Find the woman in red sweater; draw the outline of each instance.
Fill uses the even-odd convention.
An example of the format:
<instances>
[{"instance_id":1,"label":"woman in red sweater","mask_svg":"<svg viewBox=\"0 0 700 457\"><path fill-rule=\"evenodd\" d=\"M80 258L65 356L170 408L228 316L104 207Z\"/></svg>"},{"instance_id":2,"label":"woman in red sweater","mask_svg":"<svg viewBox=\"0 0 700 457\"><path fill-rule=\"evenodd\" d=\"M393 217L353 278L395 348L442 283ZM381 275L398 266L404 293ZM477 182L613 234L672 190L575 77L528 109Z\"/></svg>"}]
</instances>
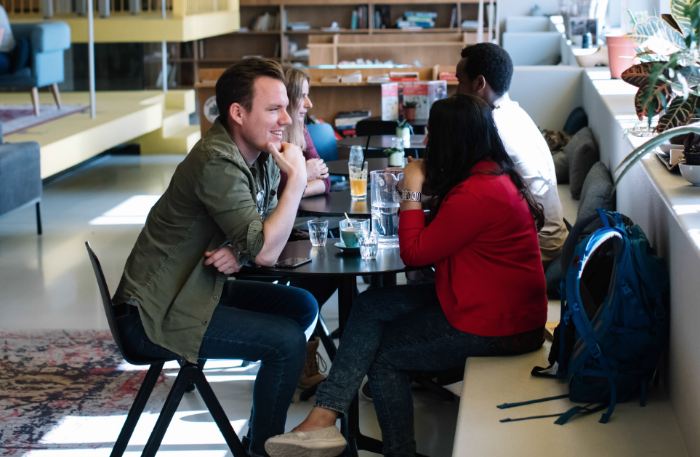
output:
<instances>
[{"instance_id":1,"label":"woman in red sweater","mask_svg":"<svg viewBox=\"0 0 700 457\"><path fill-rule=\"evenodd\" d=\"M265 449L272 456L311 456L324 449L324 456L338 455L345 449L345 440L335 426L336 419L345 414L364 377L368 376L383 440L383 454L391 456L414 456L416 451L413 426L413 408L408 371L436 371L464 366L467 357L517 354L535 350L543 344L547 309L544 275L541 264L537 231L544 223L542 208L538 206L505 150L493 121L492 110L485 102L474 96L457 96L435 102L431 110L428 127L430 134L424 161L416 159L406 166L401 188L402 198L399 229L400 257L409 266L435 265L436 284L407 285L370 290L357 297L329 377L317 390L315 406L307 418L291 432L268 439ZM430 218L425 217L419 199L423 189L432 196Z\"/></svg>"}]
</instances>

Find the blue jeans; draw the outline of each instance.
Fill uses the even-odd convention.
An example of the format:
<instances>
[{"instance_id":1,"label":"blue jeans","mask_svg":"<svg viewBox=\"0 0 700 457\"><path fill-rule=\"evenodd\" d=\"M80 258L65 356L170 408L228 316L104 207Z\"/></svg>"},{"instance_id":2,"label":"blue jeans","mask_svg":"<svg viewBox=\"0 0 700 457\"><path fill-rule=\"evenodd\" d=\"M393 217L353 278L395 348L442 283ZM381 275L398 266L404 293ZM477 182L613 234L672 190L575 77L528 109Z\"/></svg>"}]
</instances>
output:
<instances>
[{"instance_id":1,"label":"blue jeans","mask_svg":"<svg viewBox=\"0 0 700 457\"><path fill-rule=\"evenodd\" d=\"M251 450L258 455L267 455L264 450L264 442L270 437L284 433L287 413L306 359L306 343L305 330L315 325L318 314L318 304L310 293L297 288L252 281L227 281L220 301L214 312L202 341L199 357L205 359L239 359L262 362L254 386L249 435L251 442ZM146 356L175 358L176 355L151 342L144 330L138 314L131 314L118 319L119 333L127 350L137 351Z\"/></svg>"},{"instance_id":2,"label":"blue jeans","mask_svg":"<svg viewBox=\"0 0 700 457\"><path fill-rule=\"evenodd\" d=\"M516 352L502 343L509 337L484 337L463 332L452 327L445 316L439 303L434 284L418 284L368 290L357 297L327 380L318 387L315 406L336 411L345 415L365 375L369 377L370 386L384 444L383 456L414 456L416 451L412 397L408 371L435 371L463 367L468 357L506 355ZM530 346L525 352L536 349Z\"/></svg>"}]
</instances>

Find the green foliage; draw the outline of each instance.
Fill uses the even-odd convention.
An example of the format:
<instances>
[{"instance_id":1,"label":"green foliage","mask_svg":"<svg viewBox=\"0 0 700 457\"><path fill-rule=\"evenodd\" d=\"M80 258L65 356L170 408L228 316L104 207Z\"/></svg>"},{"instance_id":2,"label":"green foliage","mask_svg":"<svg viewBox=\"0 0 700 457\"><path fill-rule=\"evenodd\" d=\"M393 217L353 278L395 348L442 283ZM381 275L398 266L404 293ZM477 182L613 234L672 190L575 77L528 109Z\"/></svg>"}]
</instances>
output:
<instances>
[{"instance_id":1,"label":"green foliage","mask_svg":"<svg viewBox=\"0 0 700 457\"><path fill-rule=\"evenodd\" d=\"M415 101L407 101L403 103L403 108L406 109L414 109L416 108L418 103Z\"/></svg>"}]
</instances>

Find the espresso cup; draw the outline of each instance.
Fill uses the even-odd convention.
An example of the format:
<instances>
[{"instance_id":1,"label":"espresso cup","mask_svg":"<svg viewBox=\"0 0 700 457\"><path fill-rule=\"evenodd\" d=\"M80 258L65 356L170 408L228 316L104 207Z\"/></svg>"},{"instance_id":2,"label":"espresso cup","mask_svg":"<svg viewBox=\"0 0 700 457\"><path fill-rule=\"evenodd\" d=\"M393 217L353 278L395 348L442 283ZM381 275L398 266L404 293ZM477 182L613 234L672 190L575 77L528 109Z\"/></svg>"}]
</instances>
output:
<instances>
[{"instance_id":1,"label":"espresso cup","mask_svg":"<svg viewBox=\"0 0 700 457\"><path fill-rule=\"evenodd\" d=\"M361 232L360 228L354 227L349 227L340 230L342 241L346 247L358 247L358 242L357 235Z\"/></svg>"}]
</instances>

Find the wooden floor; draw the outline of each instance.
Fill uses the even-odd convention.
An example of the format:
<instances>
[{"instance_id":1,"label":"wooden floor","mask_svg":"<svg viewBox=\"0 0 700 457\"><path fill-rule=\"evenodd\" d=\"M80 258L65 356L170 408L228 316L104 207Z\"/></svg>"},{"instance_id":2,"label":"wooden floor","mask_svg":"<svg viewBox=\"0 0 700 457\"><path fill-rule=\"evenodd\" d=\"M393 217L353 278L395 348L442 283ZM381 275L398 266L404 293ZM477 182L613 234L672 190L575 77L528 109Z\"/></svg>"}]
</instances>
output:
<instances>
[{"instance_id":1,"label":"wooden floor","mask_svg":"<svg viewBox=\"0 0 700 457\"><path fill-rule=\"evenodd\" d=\"M67 169L120 144L137 141L149 133L149 145L153 143L152 139L161 129L164 137L176 135L183 138L181 150L173 149L171 153L178 154L188 153L187 146L198 140L199 130L197 125L193 130L188 124L187 117L195 109L194 90L170 91L166 94L159 91L99 92L96 95L97 119L91 119L88 111L71 115L4 137L4 141L13 142L36 141L41 145L41 177L46 178ZM24 93L0 93L0 104L13 105L31 105L30 94ZM68 92L60 94L64 105L89 105L89 94L84 92ZM41 105L53 105L54 101L50 92L40 92ZM178 120L179 125L168 125L168 119ZM142 150L143 154L149 154L148 150ZM166 141L171 146L173 141Z\"/></svg>"}]
</instances>

